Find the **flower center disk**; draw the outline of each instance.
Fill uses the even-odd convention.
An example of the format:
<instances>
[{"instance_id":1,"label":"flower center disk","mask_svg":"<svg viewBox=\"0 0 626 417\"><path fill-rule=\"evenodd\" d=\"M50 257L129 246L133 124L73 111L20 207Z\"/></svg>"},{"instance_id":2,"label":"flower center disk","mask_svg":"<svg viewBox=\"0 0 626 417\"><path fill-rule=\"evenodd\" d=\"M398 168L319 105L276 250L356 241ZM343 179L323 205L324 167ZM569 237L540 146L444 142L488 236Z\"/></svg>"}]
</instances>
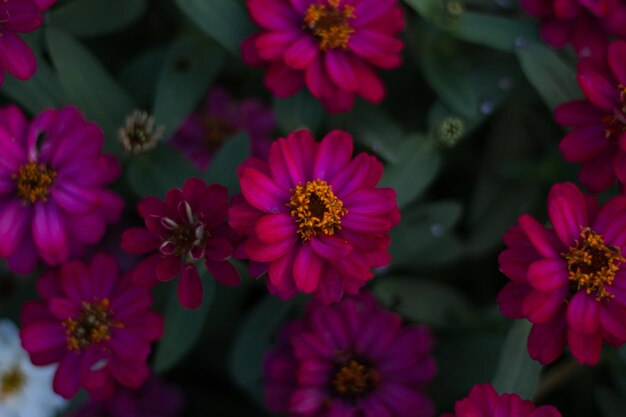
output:
<instances>
[{"instance_id":1,"label":"flower center disk","mask_svg":"<svg viewBox=\"0 0 626 417\"><path fill-rule=\"evenodd\" d=\"M343 206L343 202L336 197L332 190L332 186L325 181L318 179L314 181L309 181L303 186L299 184L296 188L291 190L292 195L290 201L287 205L291 210L291 216L294 217L298 226L298 233L302 240L308 241L314 236L321 234L329 236L334 234L336 230L341 228L341 218L348 212Z\"/></svg>"},{"instance_id":2,"label":"flower center disk","mask_svg":"<svg viewBox=\"0 0 626 417\"><path fill-rule=\"evenodd\" d=\"M620 247L610 246L606 245L602 236L586 227L581 230L581 239L576 241L576 246L570 247L569 252L561 255L568 262L569 280L576 286L576 290L583 290L588 294L595 293L597 301L607 298L614 298L613 294L609 293L605 287L611 285L614 281L616 272L620 269L621 263L626 262L626 260L621 254Z\"/></svg>"},{"instance_id":3,"label":"flower center disk","mask_svg":"<svg viewBox=\"0 0 626 417\"><path fill-rule=\"evenodd\" d=\"M304 17L305 27L309 29L318 40L322 50L341 48L346 49L351 36L355 31L350 25L349 20L355 17L354 10L354 6L350 5L339 6L341 0L326 0L327 5L319 3L315 3L309 6Z\"/></svg>"},{"instance_id":4,"label":"flower center disk","mask_svg":"<svg viewBox=\"0 0 626 417\"><path fill-rule=\"evenodd\" d=\"M180 257L190 256L194 259L199 259L202 257L207 241L210 236L204 225L204 223L193 214L191 206L186 202L181 203L183 214L185 220L177 222L167 217L162 218L161 223L169 231L169 235L163 240L160 249L161 254L166 256L173 255Z\"/></svg>"},{"instance_id":5,"label":"flower center disk","mask_svg":"<svg viewBox=\"0 0 626 417\"><path fill-rule=\"evenodd\" d=\"M15 394L21 390L26 382L26 378L22 371L16 367L11 369L7 373L0 375L0 399L7 398Z\"/></svg>"},{"instance_id":6,"label":"flower center disk","mask_svg":"<svg viewBox=\"0 0 626 417\"><path fill-rule=\"evenodd\" d=\"M353 359L339 367L335 374L331 383L332 390L340 396L355 397L361 396L370 392L379 385L379 377L376 371L372 369L369 365L364 364L357 360Z\"/></svg>"},{"instance_id":7,"label":"flower center disk","mask_svg":"<svg viewBox=\"0 0 626 417\"><path fill-rule=\"evenodd\" d=\"M219 148L229 136L236 132L230 125L216 118L209 116L204 116L201 120L206 133L205 136L205 141L209 150L215 150Z\"/></svg>"},{"instance_id":8,"label":"flower center disk","mask_svg":"<svg viewBox=\"0 0 626 417\"><path fill-rule=\"evenodd\" d=\"M22 199L25 204L33 204L38 201L46 202L50 192L50 187L53 183L57 173L44 164L38 164L34 162L30 162L20 166L18 172L11 177L15 180L17 196Z\"/></svg>"},{"instance_id":9,"label":"flower center disk","mask_svg":"<svg viewBox=\"0 0 626 417\"><path fill-rule=\"evenodd\" d=\"M618 88L620 96L618 105L614 108L613 113L606 114L603 118L603 123L605 127L605 136L609 139L618 139L624 133L626 133L626 87L619 84Z\"/></svg>"},{"instance_id":10,"label":"flower center disk","mask_svg":"<svg viewBox=\"0 0 626 417\"><path fill-rule=\"evenodd\" d=\"M66 332L67 346L69 350L83 350L94 344L109 340L111 335L111 329L124 327L121 323L115 322L112 317L109 299L104 299L95 303L83 302L82 309L77 318L73 318L67 319L62 323Z\"/></svg>"}]
</instances>

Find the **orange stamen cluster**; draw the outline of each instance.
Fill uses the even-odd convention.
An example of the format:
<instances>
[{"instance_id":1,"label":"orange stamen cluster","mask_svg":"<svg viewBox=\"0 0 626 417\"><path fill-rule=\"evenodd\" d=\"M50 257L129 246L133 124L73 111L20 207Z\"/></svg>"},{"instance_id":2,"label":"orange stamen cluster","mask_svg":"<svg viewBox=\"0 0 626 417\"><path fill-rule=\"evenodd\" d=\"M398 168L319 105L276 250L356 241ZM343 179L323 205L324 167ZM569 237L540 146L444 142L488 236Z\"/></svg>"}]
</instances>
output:
<instances>
[{"instance_id":1,"label":"orange stamen cluster","mask_svg":"<svg viewBox=\"0 0 626 417\"><path fill-rule=\"evenodd\" d=\"M620 269L620 265L626 260L621 254L620 248L606 245L602 236L587 227L583 227L581 233L581 240L576 240L576 246L570 247L568 253L562 254L563 258L568 262L569 280L577 286L576 290L583 290L588 294L594 293L598 301L608 298L614 298L613 294L607 291L606 287L612 285L616 272Z\"/></svg>"},{"instance_id":2,"label":"orange stamen cluster","mask_svg":"<svg viewBox=\"0 0 626 417\"><path fill-rule=\"evenodd\" d=\"M38 164L35 162L30 162L20 166L18 172L12 176L16 183L16 188L17 196L21 198L24 204L33 204L38 201L47 201L50 191L50 187L53 183L57 173L44 164Z\"/></svg>"},{"instance_id":3,"label":"orange stamen cluster","mask_svg":"<svg viewBox=\"0 0 626 417\"><path fill-rule=\"evenodd\" d=\"M369 392L379 384L379 376L373 369L355 360L351 360L340 368L335 374L331 384L334 391L338 394L344 396L358 396Z\"/></svg>"},{"instance_id":4,"label":"orange stamen cluster","mask_svg":"<svg viewBox=\"0 0 626 417\"><path fill-rule=\"evenodd\" d=\"M340 6L340 0L327 0L327 5L315 3L308 7L304 20L306 26L319 40L320 47L323 51L330 49L341 48L346 49L351 36L355 31L350 25L349 20L355 17L353 5L346 5Z\"/></svg>"},{"instance_id":5,"label":"orange stamen cluster","mask_svg":"<svg viewBox=\"0 0 626 417\"><path fill-rule=\"evenodd\" d=\"M77 318L66 319L62 324L65 328L67 341L67 346L69 350L83 350L94 344L109 340L111 335L111 329L124 327L121 323L115 322L112 318L109 299L104 299L95 303L83 302L82 310Z\"/></svg>"},{"instance_id":6,"label":"orange stamen cluster","mask_svg":"<svg viewBox=\"0 0 626 417\"><path fill-rule=\"evenodd\" d=\"M341 228L341 218L348 212L343 206L343 202L336 197L332 190L332 186L325 181L318 179L314 181L308 181L303 187L300 183L294 190L291 190L292 196L287 206L291 209L291 216L295 218L298 225L298 233L303 241L307 241L316 235L321 234L329 236L334 234L336 230Z\"/></svg>"}]
</instances>

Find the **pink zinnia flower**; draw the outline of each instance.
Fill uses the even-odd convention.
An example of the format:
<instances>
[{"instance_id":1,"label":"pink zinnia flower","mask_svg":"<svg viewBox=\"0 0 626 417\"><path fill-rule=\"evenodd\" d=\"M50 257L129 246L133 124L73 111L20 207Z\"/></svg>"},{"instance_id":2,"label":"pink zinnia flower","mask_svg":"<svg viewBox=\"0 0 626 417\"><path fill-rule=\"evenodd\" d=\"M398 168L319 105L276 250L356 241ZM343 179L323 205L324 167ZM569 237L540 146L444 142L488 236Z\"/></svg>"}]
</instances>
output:
<instances>
[{"instance_id":1,"label":"pink zinnia flower","mask_svg":"<svg viewBox=\"0 0 626 417\"><path fill-rule=\"evenodd\" d=\"M23 307L21 337L23 346L36 366L60 362L53 381L54 391L68 399L74 396L82 385L94 398L106 398L113 394L116 383L132 388L139 388L150 375L147 359L151 349L150 343L159 339L162 333L163 323L162 317L150 310L152 299L149 290L133 286L129 278L120 278L118 263L111 256L100 254L95 256L89 265L76 261L67 262L57 271L48 271L37 281L37 289L43 300L26 303Z\"/></svg>"},{"instance_id":2,"label":"pink zinnia flower","mask_svg":"<svg viewBox=\"0 0 626 417\"><path fill-rule=\"evenodd\" d=\"M239 132L246 132L249 136L252 156L262 158L266 157L272 140L271 135L275 128L275 123L272 111L256 99L246 99L239 102L234 101L226 89L215 86L207 96L203 105L198 111L190 115L176 134L172 137L172 143L189 157L194 164L201 170L205 170L216 152L230 136Z\"/></svg>"},{"instance_id":3,"label":"pink zinnia flower","mask_svg":"<svg viewBox=\"0 0 626 417\"><path fill-rule=\"evenodd\" d=\"M178 285L178 293L181 304L190 309L198 308L203 298L203 287L194 262L203 261L208 270L217 281L225 285L232 286L237 285L240 280L238 272L228 260L233 252L232 242L235 235L227 223L226 217L228 209L228 191L222 186L215 184L209 186L199 179L189 179L182 188L170 189L164 202L155 197L148 197L138 204L138 210L144 221L145 227L127 230L122 236L122 249L133 254L153 253L138 265L133 274L135 282L142 285L151 285L159 281L167 281L181 275Z\"/></svg>"},{"instance_id":4,"label":"pink zinnia flower","mask_svg":"<svg viewBox=\"0 0 626 417\"><path fill-rule=\"evenodd\" d=\"M578 82L587 100L574 101L563 104L555 112L555 119L561 125L575 127L562 140L559 147L565 159L570 162L582 163L579 177L580 183L593 192L599 192L611 186L617 177L621 182L626 183L626 41L617 41L610 45L608 51L608 68L593 64L586 60L580 62L578 70Z\"/></svg>"},{"instance_id":5,"label":"pink zinnia flower","mask_svg":"<svg viewBox=\"0 0 626 417\"><path fill-rule=\"evenodd\" d=\"M563 47L571 42L579 55L584 57L601 58L604 54L601 46L606 46L611 36L626 37L626 4L621 0L521 0L521 4L527 12L541 20L541 26L540 31L543 38L550 46L557 48Z\"/></svg>"},{"instance_id":6,"label":"pink zinnia flower","mask_svg":"<svg viewBox=\"0 0 626 417\"><path fill-rule=\"evenodd\" d=\"M568 344L574 357L581 363L593 365L599 360L603 340L614 346L620 346L626 342L626 260L623 255L626 247L626 197L616 196L600 208L595 198L585 195L572 183L553 185L548 198L548 212L552 228L546 228L529 215L520 216L518 225L511 228L503 238L507 247L499 256L500 270L512 280L501 291L497 299L501 313L510 318L525 318L534 324L528 340L528 349L532 358L546 364L556 360Z\"/></svg>"},{"instance_id":7,"label":"pink zinnia flower","mask_svg":"<svg viewBox=\"0 0 626 417\"><path fill-rule=\"evenodd\" d=\"M26 80L33 76L37 68L36 58L28 45L16 33L26 33L34 31L40 27L43 21L42 13L54 4L57 0L5 0L0 3L0 85L4 80L6 70L19 80Z\"/></svg>"},{"instance_id":8,"label":"pink zinnia flower","mask_svg":"<svg viewBox=\"0 0 626 417\"><path fill-rule=\"evenodd\" d=\"M385 94L384 86L374 70L378 68L391 69L399 66L401 62L400 53L405 45L396 37L404 27L403 12L395 0L247 0L248 7L254 21L262 27L263 31L246 40L242 46L243 59L248 65L269 67L265 80L266 85L276 97L287 97L306 86L316 98L320 100L330 112L344 112L350 110L357 95L373 103L381 102Z\"/></svg>"},{"instance_id":9,"label":"pink zinnia flower","mask_svg":"<svg viewBox=\"0 0 626 417\"><path fill-rule=\"evenodd\" d=\"M121 175L121 167L113 156L100 153L104 138L102 131L94 124L86 121L76 108L68 107L58 110L46 110L29 123L23 113L14 105L0 109L0 212L0 258L8 259L9 267L17 273L28 273L32 271L40 258L50 265L57 265L82 252L85 246L98 243L105 233L105 226L119 220L125 203L120 196L106 188L111 183Z\"/></svg>"},{"instance_id":10,"label":"pink zinnia flower","mask_svg":"<svg viewBox=\"0 0 626 417\"><path fill-rule=\"evenodd\" d=\"M561 417L561 414L555 407L547 405L537 407L530 401L521 399L517 394L504 393L500 396L490 384L481 384L473 387L467 398L457 401L455 405L455 414L450 413L442 415L442 417L547 417Z\"/></svg>"},{"instance_id":11,"label":"pink zinnia flower","mask_svg":"<svg viewBox=\"0 0 626 417\"><path fill-rule=\"evenodd\" d=\"M239 176L243 197L235 198L229 213L231 226L237 231L248 237L243 246L244 255L256 262L266 263L269 270L268 288L274 294L284 299L290 298L298 292L313 293L322 303L331 303L340 299L345 291L354 295L373 275L371 269L385 266L391 261L387 249L390 243L389 230L399 222L400 215L394 190L389 188L375 188L383 173L383 166L375 157L362 153L352 160L353 144L350 134L338 130L331 132L318 145L309 131L301 130L280 139L271 146L268 162L252 158L239 167Z\"/></svg>"},{"instance_id":12,"label":"pink zinnia flower","mask_svg":"<svg viewBox=\"0 0 626 417\"><path fill-rule=\"evenodd\" d=\"M343 417L356 416L379 417L428 417L434 414L434 406L422 390L436 374L436 366L431 353L432 337L427 327L422 325L403 326L401 317L380 307L370 294L362 294L357 297L347 298L332 306L324 306L313 300L303 318L287 325L279 336L278 344L266 357L264 366L266 403L272 411L291 417Z\"/></svg>"},{"instance_id":13,"label":"pink zinnia flower","mask_svg":"<svg viewBox=\"0 0 626 417\"><path fill-rule=\"evenodd\" d=\"M96 400L92 399L65 417L95 417L99 416L116 417L181 417L184 405L184 398L182 392L175 387L167 384L156 376L152 376L140 389L119 388L115 393L113 397L105 400Z\"/></svg>"}]
</instances>

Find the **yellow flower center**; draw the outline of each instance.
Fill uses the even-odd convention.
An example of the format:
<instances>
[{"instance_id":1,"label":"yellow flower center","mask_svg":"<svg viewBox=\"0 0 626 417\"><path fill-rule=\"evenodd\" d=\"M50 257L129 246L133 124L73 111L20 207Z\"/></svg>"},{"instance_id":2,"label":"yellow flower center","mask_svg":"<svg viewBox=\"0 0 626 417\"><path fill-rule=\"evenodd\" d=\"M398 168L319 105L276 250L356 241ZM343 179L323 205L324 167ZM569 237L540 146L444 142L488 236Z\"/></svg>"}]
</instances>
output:
<instances>
[{"instance_id":1,"label":"yellow flower center","mask_svg":"<svg viewBox=\"0 0 626 417\"><path fill-rule=\"evenodd\" d=\"M26 382L26 378L22 371L18 368L14 367L4 374L0 375L0 399L7 398L19 392L24 386Z\"/></svg>"},{"instance_id":2,"label":"yellow flower center","mask_svg":"<svg viewBox=\"0 0 626 417\"><path fill-rule=\"evenodd\" d=\"M325 51L329 49L342 48L346 50L350 37L355 31L350 25L349 20L355 17L354 10L354 6L350 5L339 6L340 0L327 0L327 5L316 3L310 5L304 18L305 26L319 39L320 48Z\"/></svg>"},{"instance_id":3,"label":"yellow flower center","mask_svg":"<svg viewBox=\"0 0 626 417\"><path fill-rule=\"evenodd\" d=\"M82 310L78 317L67 319L62 323L65 328L67 344L68 350L83 350L90 346L110 339L111 333L111 328L122 328L122 324L113 320L110 309L110 301L106 298L98 302L93 303L83 302Z\"/></svg>"},{"instance_id":4,"label":"yellow flower center","mask_svg":"<svg viewBox=\"0 0 626 417\"><path fill-rule=\"evenodd\" d=\"M44 164L38 164L34 162L30 162L20 166L18 172L11 177L16 181L17 196L21 198L25 204L33 204L39 200L44 202L47 201L50 191L50 187L53 183L57 173Z\"/></svg>"},{"instance_id":5,"label":"yellow flower center","mask_svg":"<svg viewBox=\"0 0 626 417\"><path fill-rule=\"evenodd\" d=\"M341 366L335 374L331 383L332 389L338 394L342 396L349 396L353 397L362 395L374 389L380 383L378 374L370 367L354 359Z\"/></svg>"},{"instance_id":6,"label":"yellow flower center","mask_svg":"<svg viewBox=\"0 0 626 417\"><path fill-rule=\"evenodd\" d=\"M568 253L561 254L568 263L569 279L575 285L577 290L583 290L588 294L595 293L597 301L607 298L614 298L613 294L609 293L605 287L612 285L616 273L620 268L620 264L626 260L622 255L619 247L611 246L606 245L602 236L587 227L583 227L581 233L581 239L576 241L576 246L570 247Z\"/></svg>"},{"instance_id":7,"label":"yellow flower center","mask_svg":"<svg viewBox=\"0 0 626 417\"><path fill-rule=\"evenodd\" d=\"M291 210L291 216L295 218L298 225L298 233L302 240L308 241L314 236L321 234L329 236L334 234L336 230L340 229L341 219L348 212L343 206L343 202L335 196L332 190L332 186L325 181L318 179L314 181L308 181L303 187L300 183L296 188L291 190L292 195L290 201L287 205Z\"/></svg>"}]
</instances>

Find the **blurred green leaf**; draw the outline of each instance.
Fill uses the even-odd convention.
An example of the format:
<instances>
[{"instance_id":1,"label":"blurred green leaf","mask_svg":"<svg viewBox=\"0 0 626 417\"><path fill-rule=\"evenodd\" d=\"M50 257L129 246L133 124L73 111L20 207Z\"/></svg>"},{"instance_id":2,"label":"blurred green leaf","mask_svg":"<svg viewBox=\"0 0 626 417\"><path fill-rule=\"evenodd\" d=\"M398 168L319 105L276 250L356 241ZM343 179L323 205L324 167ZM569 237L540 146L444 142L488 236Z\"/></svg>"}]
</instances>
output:
<instances>
[{"instance_id":1,"label":"blurred green leaf","mask_svg":"<svg viewBox=\"0 0 626 417\"><path fill-rule=\"evenodd\" d=\"M244 39L251 35L255 30L254 26L249 17L247 11L241 3L235 0L175 0L182 11L205 32L214 39L235 56L240 56L240 46Z\"/></svg>"},{"instance_id":2,"label":"blurred green leaf","mask_svg":"<svg viewBox=\"0 0 626 417\"><path fill-rule=\"evenodd\" d=\"M203 40L193 39L183 39L174 44L169 51L157 85L153 112L158 123L167 126L163 137L168 138L175 133L188 115L194 110L221 69L224 61L223 53L215 46Z\"/></svg>"},{"instance_id":3,"label":"blurred green leaf","mask_svg":"<svg viewBox=\"0 0 626 417\"><path fill-rule=\"evenodd\" d=\"M278 125L282 132L287 133L300 129L305 128L315 132L321 121L324 111L321 103L306 91L302 91L290 97L281 99L277 98L274 102L274 113Z\"/></svg>"},{"instance_id":4,"label":"blurred green leaf","mask_svg":"<svg viewBox=\"0 0 626 417\"><path fill-rule=\"evenodd\" d=\"M188 310L181 306L175 286L179 282L173 281L170 285L170 297L164 313L165 331L156 349L154 367L157 372L162 373L176 365L193 347L200 335L214 297L216 285L215 281L203 266L199 266L199 271L204 289L204 297L201 306L195 310Z\"/></svg>"},{"instance_id":5,"label":"blurred green leaf","mask_svg":"<svg viewBox=\"0 0 626 417\"><path fill-rule=\"evenodd\" d=\"M160 74L155 68L163 68L166 57L166 51L162 48L152 48L139 55L125 66L120 75L120 81L124 87L132 96L141 108L148 109L152 107Z\"/></svg>"},{"instance_id":6,"label":"blurred green leaf","mask_svg":"<svg viewBox=\"0 0 626 417\"><path fill-rule=\"evenodd\" d=\"M78 105L88 119L97 122L106 135L105 150L119 154L122 148L117 142L117 130L134 108L134 103L127 94L88 50L68 33L57 29L50 28L45 31L51 57L58 74L61 83L70 101Z\"/></svg>"},{"instance_id":7,"label":"blurred green leaf","mask_svg":"<svg viewBox=\"0 0 626 417\"><path fill-rule=\"evenodd\" d=\"M205 179L207 183L218 183L226 187L229 191L229 195L232 196L240 192L239 180L237 174L237 166L246 160L250 154L250 141L247 133L240 133L228 138L215 155L209 166L205 175Z\"/></svg>"},{"instance_id":8,"label":"blurred green leaf","mask_svg":"<svg viewBox=\"0 0 626 417\"><path fill-rule=\"evenodd\" d=\"M41 49L41 39L33 33L23 35L24 40L28 43L36 57L38 65L37 70L33 77L25 81L16 79L8 74L0 90L3 94L20 105L26 110L32 114L37 114L47 108L60 106L69 103L57 76L53 70L42 56Z\"/></svg>"},{"instance_id":9,"label":"blurred green leaf","mask_svg":"<svg viewBox=\"0 0 626 417\"><path fill-rule=\"evenodd\" d=\"M495 15L491 15L473 12L464 12L453 23L448 26L449 32L454 36L465 41L474 43L505 52L513 52L517 47L516 45L524 44L530 41L538 41L537 30L536 26L527 21L522 21Z\"/></svg>"},{"instance_id":10,"label":"blurred green leaf","mask_svg":"<svg viewBox=\"0 0 626 417\"><path fill-rule=\"evenodd\" d=\"M401 128L386 114L385 114L380 106L376 106L368 103L358 102L348 116L348 128L340 127L354 133L354 140L372 150L386 160L390 162L396 162L403 156L400 147L405 140L405 135Z\"/></svg>"},{"instance_id":11,"label":"blurred green leaf","mask_svg":"<svg viewBox=\"0 0 626 417\"><path fill-rule=\"evenodd\" d=\"M160 198L164 198L167 191L172 188L181 188L187 179L194 177L200 177L201 173L181 152L166 143L158 145L155 149L147 154L131 158L127 169L129 182L134 191L141 197L152 195Z\"/></svg>"},{"instance_id":12,"label":"blurred green leaf","mask_svg":"<svg viewBox=\"0 0 626 417\"><path fill-rule=\"evenodd\" d=\"M434 326L445 326L461 319L467 319L470 314L468 302L462 293L447 285L430 280L404 277L386 276L380 278L375 281L374 291L384 304L391 307L413 322L425 323Z\"/></svg>"},{"instance_id":13,"label":"blurred green leaf","mask_svg":"<svg viewBox=\"0 0 626 417\"><path fill-rule=\"evenodd\" d=\"M434 21L440 20L444 17L445 13L445 2L441 0L405 0L405 4L406 3L423 17L429 20Z\"/></svg>"},{"instance_id":14,"label":"blurred green leaf","mask_svg":"<svg viewBox=\"0 0 626 417\"><path fill-rule=\"evenodd\" d=\"M558 105L581 97L582 94L576 80L576 70L574 66L567 63L560 58L557 52L553 49L536 42L529 42L526 46L517 48L516 52L523 71L529 81L551 110L555 109Z\"/></svg>"},{"instance_id":15,"label":"blurred green leaf","mask_svg":"<svg viewBox=\"0 0 626 417\"><path fill-rule=\"evenodd\" d=\"M440 168L440 157L436 150L426 141L424 137L416 135L406 139L398 149L399 159L394 163L387 166L380 184L381 187L393 187L396 191L398 204L401 208L417 198L435 178Z\"/></svg>"},{"instance_id":16,"label":"blurred green leaf","mask_svg":"<svg viewBox=\"0 0 626 417\"><path fill-rule=\"evenodd\" d=\"M79 37L94 37L116 32L130 25L140 18L146 12L148 5L148 0L82 0L73 2L55 9L50 20L50 25L61 28Z\"/></svg>"},{"instance_id":17,"label":"blurred green leaf","mask_svg":"<svg viewBox=\"0 0 626 417\"><path fill-rule=\"evenodd\" d=\"M440 334L437 338L437 344L435 352L435 357L438 367L438 375L428 388L433 399L442 411L453 411L454 402L467 396L472 387L478 383L488 381L494 374L496 367L495 357L497 357L502 341L502 337L495 334L474 332L470 333Z\"/></svg>"},{"instance_id":18,"label":"blurred green leaf","mask_svg":"<svg viewBox=\"0 0 626 417\"><path fill-rule=\"evenodd\" d=\"M619 396L610 390L604 387L597 387L595 394L596 401L603 413L603 417L623 417L626 409L626 399Z\"/></svg>"},{"instance_id":19,"label":"blurred green leaf","mask_svg":"<svg viewBox=\"0 0 626 417\"><path fill-rule=\"evenodd\" d=\"M268 296L251 309L241 325L238 335L233 346L232 355L230 359L231 371L234 381L248 392L254 398L262 402L262 365L263 359L272 345L277 332L283 323L288 313L294 306L294 301L285 302L270 296Z\"/></svg>"},{"instance_id":20,"label":"blurred green leaf","mask_svg":"<svg viewBox=\"0 0 626 417\"><path fill-rule=\"evenodd\" d=\"M493 380L493 386L500 394L507 393L515 393L528 400L532 399L534 395L542 368L540 363L531 359L528 353L527 344L528 336L533 324L525 320L515 320L510 329L501 352L496 374Z\"/></svg>"}]
</instances>

